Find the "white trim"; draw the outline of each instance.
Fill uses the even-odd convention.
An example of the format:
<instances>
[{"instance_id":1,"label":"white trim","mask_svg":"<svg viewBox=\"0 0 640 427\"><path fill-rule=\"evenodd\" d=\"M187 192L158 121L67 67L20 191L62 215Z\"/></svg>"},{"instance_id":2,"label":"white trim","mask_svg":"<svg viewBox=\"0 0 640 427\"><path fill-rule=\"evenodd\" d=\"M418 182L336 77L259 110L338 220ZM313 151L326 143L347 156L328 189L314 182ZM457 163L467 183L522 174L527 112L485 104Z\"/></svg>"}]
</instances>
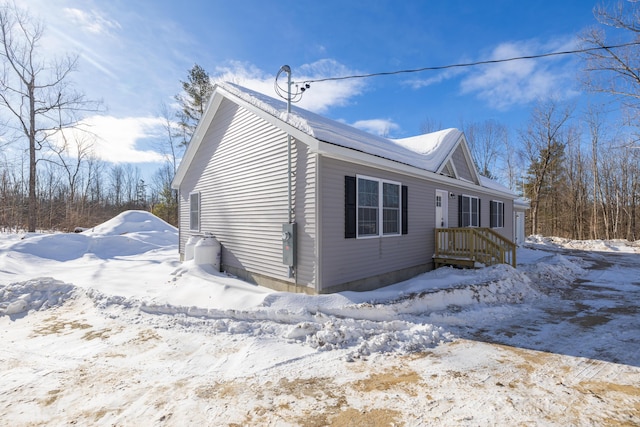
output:
<instances>
[{"instance_id":1,"label":"white trim","mask_svg":"<svg viewBox=\"0 0 640 427\"><path fill-rule=\"evenodd\" d=\"M321 166L321 155L315 155L316 178L315 185L316 185L315 194L315 230L316 234L315 243L315 251L316 273L314 286L317 293L320 293L321 289L323 272L322 271L322 253L323 233L322 209L320 204L322 199L322 189L324 186L322 185Z\"/></svg>"},{"instance_id":2,"label":"white trim","mask_svg":"<svg viewBox=\"0 0 640 427\"><path fill-rule=\"evenodd\" d=\"M387 237L394 237L402 235L402 183L395 181L364 175L356 174L356 239L363 239ZM378 182L378 203L377 210L378 214L377 223L377 229L378 233L374 235L367 234L367 235L360 236L359 231L359 211L360 207L359 198L359 181L360 179ZM398 232L391 234L384 234L384 184L390 184L398 187Z\"/></svg>"},{"instance_id":3,"label":"white trim","mask_svg":"<svg viewBox=\"0 0 640 427\"><path fill-rule=\"evenodd\" d=\"M460 138L447 155L440 166L436 171L437 173L441 173L445 166L450 163L454 170L456 177L459 177L455 164L452 160L453 154L455 153L459 146L462 146L463 156L465 157L465 161L470 172L472 177L472 182L477 185L480 185L480 181L479 174L476 168L464 134L461 134Z\"/></svg>"},{"instance_id":4,"label":"white trim","mask_svg":"<svg viewBox=\"0 0 640 427\"><path fill-rule=\"evenodd\" d=\"M189 231L193 231L198 232L201 230L201 220L202 216L201 207L202 206L201 199L201 192L197 191L189 192ZM198 215L197 228L193 228L192 223L193 216L192 205L192 197L197 195L198 201L197 199L198 204L197 213Z\"/></svg>"},{"instance_id":5,"label":"white trim","mask_svg":"<svg viewBox=\"0 0 640 427\"><path fill-rule=\"evenodd\" d=\"M493 229L500 229L505 228L504 223L505 225L505 220L504 216L505 212L505 202L501 200L490 200L489 203L490 203L489 208L489 217L490 215L489 223L489 227ZM491 227L492 218L491 211L492 213L491 204L494 203L498 203L502 205L502 209L500 213L500 217L502 218L502 225L493 227L492 225Z\"/></svg>"},{"instance_id":6,"label":"white trim","mask_svg":"<svg viewBox=\"0 0 640 427\"><path fill-rule=\"evenodd\" d=\"M470 219L470 224L468 225L458 224L459 227L481 227L481 224L480 220L481 214L480 198L477 196L465 194L461 194L461 197L466 197L470 199L474 199L478 200L477 206L477 210L478 224L476 225L471 224L471 218L472 220L471 213L472 215L471 206L471 200L470 201L470 209L469 214L470 216L469 221ZM459 207L460 211L462 208L462 202Z\"/></svg>"},{"instance_id":7,"label":"white trim","mask_svg":"<svg viewBox=\"0 0 640 427\"><path fill-rule=\"evenodd\" d=\"M458 179L462 179L459 176L457 169L454 163L450 158L449 161L444 165L448 165L450 167L453 174L452 178Z\"/></svg>"},{"instance_id":8,"label":"white trim","mask_svg":"<svg viewBox=\"0 0 640 427\"><path fill-rule=\"evenodd\" d=\"M441 207L443 214L444 224L439 227L436 224L436 228L448 228L448 204L449 196L450 192L446 190L436 189L435 193L436 199L440 192L443 196L441 200ZM436 223L438 220L436 217ZM436 207L438 206L433 206Z\"/></svg>"},{"instance_id":9,"label":"white trim","mask_svg":"<svg viewBox=\"0 0 640 427\"><path fill-rule=\"evenodd\" d=\"M318 141L318 153L327 157L335 159L372 167L421 179L444 185L452 186L459 190L464 189L471 191L480 191L488 196L503 197L510 199L516 198L514 194L502 192L491 188L478 185L469 181L465 181L425 170L406 164L372 155L359 151L320 141Z\"/></svg>"}]
</instances>

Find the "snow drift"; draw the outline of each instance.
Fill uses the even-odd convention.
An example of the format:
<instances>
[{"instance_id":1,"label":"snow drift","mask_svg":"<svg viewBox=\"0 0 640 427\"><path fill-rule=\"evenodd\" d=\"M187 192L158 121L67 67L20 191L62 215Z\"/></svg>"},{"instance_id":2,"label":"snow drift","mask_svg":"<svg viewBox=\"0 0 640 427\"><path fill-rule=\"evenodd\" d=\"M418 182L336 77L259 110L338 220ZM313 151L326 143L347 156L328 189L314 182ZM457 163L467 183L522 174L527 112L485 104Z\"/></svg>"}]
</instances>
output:
<instances>
[{"instance_id":1,"label":"snow drift","mask_svg":"<svg viewBox=\"0 0 640 427\"><path fill-rule=\"evenodd\" d=\"M10 270L16 268L15 261L41 267L41 271L15 271L16 276L35 276L0 287L0 314L11 315L50 308L62 304L76 292L85 292L107 316L115 310L119 315L157 326L179 324L216 333L262 336L302 344L321 351L350 348L356 356L379 352L412 352L422 350L452 337L447 331L431 323L437 313L453 309L460 310L473 306L522 302L539 296L529 277L559 277L567 281L576 275L575 266L558 255L534 265L526 272L503 265L476 270L439 269L391 286L371 292L350 292L314 296L277 292L249 284L223 274L205 270L191 262L177 263L177 230L148 212L127 211L104 223L78 234L25 235L22 240L10 242L2 248L1 256ZM55 277L40 278L46 271L56 272Z\"/></svg>"}]
</instances>

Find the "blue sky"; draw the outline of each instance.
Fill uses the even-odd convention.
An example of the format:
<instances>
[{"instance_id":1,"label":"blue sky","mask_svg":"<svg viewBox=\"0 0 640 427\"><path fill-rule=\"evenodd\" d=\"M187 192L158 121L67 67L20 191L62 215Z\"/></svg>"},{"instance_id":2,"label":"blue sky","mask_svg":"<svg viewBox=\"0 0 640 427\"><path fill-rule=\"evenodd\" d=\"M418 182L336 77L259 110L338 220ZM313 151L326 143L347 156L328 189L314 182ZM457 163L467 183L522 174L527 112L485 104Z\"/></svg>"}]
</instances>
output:
<instances>
[{"instance_id":1,"label":"blue sky","mask_svg":"<svg viewBox=\"0 0 640 427\"><path fill-rule=\"evenodd\" d=\"M162 160L153 143L163 136L158 117L161 103L171 105L188 70L197 62L215 78L230 80L273 96L273 78L283 64L291 65L294 80L409 69L534 54L576 48L576 34L595 23L592 12L596 0L503 1L433 0L302 1L288 0L181 1L169 0L21 0L17 2L45 21L47 38L42 42L48 56L72 51L80 55L79 70L71 76L76 86L92 99L103 99L106 112L86 119L101 138L96 153L113 162L134 162L148 169ZM445 128L494 118L514 131L524 125L535 101L553 96L577 102L585 98L577 80L579 65L576 57L568 56L539 60L530 60L452 70L312 84L299 106L376 133L384 132L391 137L416 136L427 119Z\"/></svg>"}]
</instances>

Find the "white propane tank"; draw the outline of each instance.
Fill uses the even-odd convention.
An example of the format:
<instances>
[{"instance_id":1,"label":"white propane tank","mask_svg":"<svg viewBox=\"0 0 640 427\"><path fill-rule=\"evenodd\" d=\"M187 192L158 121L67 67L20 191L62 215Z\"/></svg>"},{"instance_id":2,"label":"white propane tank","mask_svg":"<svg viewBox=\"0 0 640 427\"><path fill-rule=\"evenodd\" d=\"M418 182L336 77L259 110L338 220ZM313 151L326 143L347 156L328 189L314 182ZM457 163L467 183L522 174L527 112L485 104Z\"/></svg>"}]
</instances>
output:
<instances>
[{"instance_id":1,"label":"white propane tank","mask_svg":"<svg viewBox=\"0 0 640 427\"><path fill-rule=\"evenodd\" d=\"M206 235L195 244L194 251L194 261L196 265L212 265L216 271L220 271L221 251L221 245L213 235Z\"/></svg>"},{"instance_id":2,"label":"white propane tank","mask_svg":"<svg viewBox=\"0 0 640 427\"><path fill-rule=\"evenodd\" d=\"M190 237L189 238L185 245L185 250L184 261L189 261L193 259L194 259L194 248L196 244L201 238L201 236L198 236L194 235Z\"/></svg>"}]
</instances>

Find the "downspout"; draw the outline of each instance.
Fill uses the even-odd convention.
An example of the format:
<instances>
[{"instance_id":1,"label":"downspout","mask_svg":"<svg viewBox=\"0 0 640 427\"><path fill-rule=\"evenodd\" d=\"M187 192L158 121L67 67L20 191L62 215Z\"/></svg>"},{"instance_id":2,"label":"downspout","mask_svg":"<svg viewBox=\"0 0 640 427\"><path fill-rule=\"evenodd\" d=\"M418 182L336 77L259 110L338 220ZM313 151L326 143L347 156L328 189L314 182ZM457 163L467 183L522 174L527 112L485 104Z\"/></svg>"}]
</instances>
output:
<instances>
[{"instance_id":1,"label":"downspout","mask_svg":"<svg viewBox=\"0 0 640 427\"><path fill-rule=\"evenodd\" d=\"M288 165L288 220L289 224L293 223L293 214L292 191L292 140L291 135L288 131L287 136L287 143ZM290 66L286 65L283 67L288 76L287 87L288 87L287 96L287 118L288 120L291 113L291 71Z\"/></svg>"},{"instance_id":2,"label":"downspout","mask_svg":"<svg viewBox=\"0 0 640 427\"><path fill-rule=\"evenodd\" d=\"M292 173L292 139L291 134L287 131L287 164L288 186L288 223L293 225L293 210ZM288 75L287 84L287 121L291 113L291 69L288 65L284 65L280 68ZM297 287L296 261L294 261L293 265L289 266L288 271L288 278L295 278L295 284ZM294 242L294 251L297 251L297 244Z\"/></svg>"},{"instance_id":3,"label":"downspout","mask_svg":"<svg viewBox=\"0 0 640 427\"><path fill-rule=\"evenodd\" d=\"M287 136L288 171L288 220L289 224L293 224L293 209L292 177L292 140L291 133L288 131ZM288 120L291 113L291 71L289 67L288 78L288 88L287 111L287 118ZM294 284L297 288L297 283L296 260L293 265L289 267L289 278L294 278ZM297 251L297 241L294 245L295 251Z\"/></svg>"}]
</instances>

